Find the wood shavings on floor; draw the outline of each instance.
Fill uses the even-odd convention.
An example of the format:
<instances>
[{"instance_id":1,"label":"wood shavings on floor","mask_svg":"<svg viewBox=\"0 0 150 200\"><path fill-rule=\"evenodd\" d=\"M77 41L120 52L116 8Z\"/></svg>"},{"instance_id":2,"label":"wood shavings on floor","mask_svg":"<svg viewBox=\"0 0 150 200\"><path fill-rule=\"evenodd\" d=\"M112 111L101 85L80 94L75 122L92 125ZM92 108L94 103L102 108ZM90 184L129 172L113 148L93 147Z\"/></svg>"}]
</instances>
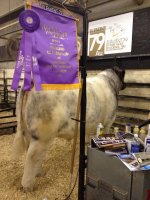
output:
<instances>
[{"instance_id":1,"label":"wood shavings on floor","mask_svg":"<svg viewBox=\"0 0 150 200\"><path fill-rule=\"evenodd\" d=\"M50 142L45 161L43 165L44 170L46 171L46 175L43 177L37 177L35 183L35 188L33 192L28 193L24 193L21 187L21 180L23 173L24 162L25 156L24 156L18 161L14 160L12 153L12 146L14 137L14 133L13 135L8 135L0 136L0 199L5 200L64 200L67 196L69 192L70 176L71 148L72 150L71 142L65 140L61 138L56 138L51 144ZM73 184L74 184L76 177L78 169L78 146L77 149L73 177ZM78 184L78 180L76 186L71 196L70 200L77 200Z\"/></svg>"}]
</instances>

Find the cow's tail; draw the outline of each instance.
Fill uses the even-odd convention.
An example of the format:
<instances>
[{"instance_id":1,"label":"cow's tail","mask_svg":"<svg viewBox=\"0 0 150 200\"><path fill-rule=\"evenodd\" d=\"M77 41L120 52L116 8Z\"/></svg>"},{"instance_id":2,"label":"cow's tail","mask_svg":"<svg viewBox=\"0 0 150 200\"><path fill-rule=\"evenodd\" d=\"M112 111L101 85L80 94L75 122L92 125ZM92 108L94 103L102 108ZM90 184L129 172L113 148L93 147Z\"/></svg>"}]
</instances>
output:
<instances>
[{"instance_id":1,"label":"cow's tail","mask_svg":"<svg viewBox=\"0 0 150 200\"><path fill-rule=\"evenodd\" d=\"M25 92L24 93L23 88L21 88L19 94L17 98L16 108L17 122L17 132L16 132L13 144L13 149L14 157L16 158L22 154L23 154L26 148L24 136L24 131L23 120L22 115L23 103Z\"/></svg>"}]
</instances>

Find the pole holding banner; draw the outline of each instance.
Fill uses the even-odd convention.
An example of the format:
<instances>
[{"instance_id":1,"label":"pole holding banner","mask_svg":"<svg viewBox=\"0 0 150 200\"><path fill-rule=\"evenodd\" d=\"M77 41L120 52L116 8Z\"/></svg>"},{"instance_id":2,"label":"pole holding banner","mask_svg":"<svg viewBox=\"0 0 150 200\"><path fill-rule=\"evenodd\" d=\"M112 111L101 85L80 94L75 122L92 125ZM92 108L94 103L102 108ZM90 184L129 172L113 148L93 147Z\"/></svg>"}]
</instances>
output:
<instances>
[{"instance_id":1,"label":"pole holding banner","mask_svg":"<svg viewBox=\"0 0 150 200\"><path fill-rule=\"evenodd\" d=\"M86 10L83 17L83 38L82 60L81 65L81 79L83 79L83 84L81 101L80 120L80 145L79 164L79 173L78 192L78 200L84 200L85 180L85 162L86 158L85 153L85 139L86 121L86 74L87 54L87 48L88 40L87 42L88 36L88 15Z\"/></svg>"}]
</instances>

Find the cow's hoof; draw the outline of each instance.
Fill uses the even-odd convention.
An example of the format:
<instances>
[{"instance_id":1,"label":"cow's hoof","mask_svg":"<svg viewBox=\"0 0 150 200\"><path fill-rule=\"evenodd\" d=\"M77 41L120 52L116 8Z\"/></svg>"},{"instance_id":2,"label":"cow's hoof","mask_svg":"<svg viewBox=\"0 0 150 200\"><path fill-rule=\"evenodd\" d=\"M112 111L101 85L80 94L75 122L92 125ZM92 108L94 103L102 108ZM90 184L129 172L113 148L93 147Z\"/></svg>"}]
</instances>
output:
<instances>
[{"instance_id":1,"label":"cow's hoof","mask_svg":"<svg viewBox=\"0 0 150 200\"><path fill-rule=\"evenodd\" d=\"M23 191L24 193L31 192L33 191L33 187L23 187Z\"/></svg>"}]
</instances>

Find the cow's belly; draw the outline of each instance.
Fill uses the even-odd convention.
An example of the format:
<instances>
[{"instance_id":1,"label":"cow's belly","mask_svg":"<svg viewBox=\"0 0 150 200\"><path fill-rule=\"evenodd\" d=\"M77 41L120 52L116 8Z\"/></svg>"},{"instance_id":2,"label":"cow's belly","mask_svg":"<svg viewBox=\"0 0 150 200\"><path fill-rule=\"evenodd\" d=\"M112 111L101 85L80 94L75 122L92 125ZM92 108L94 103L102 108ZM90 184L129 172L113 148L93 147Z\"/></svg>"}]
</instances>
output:
<instances>
[{"instance_id":1,"label":"cow's belly","mask_svg":"<svg viewBox=\"0 0 150 200\"><path fill-rule=\"evenodd\" d=\"M27 100L24 112L24 123L25 121L27 131L35 134L39 137L43 138L45 140L56 137L57 136L62 136L70 138L72 134L74 127L74 121L71 120L72 117L75 118L76 107L77 101L78 91L64 91L66 92L58 91L45 91L41 93L34 92L30 92L30 93Z\"/></svg>"},{"instance_id":2,"label":"cow's belly","mask_svg":"<svg viewBox=\"0 0 150 200\"><path fill-rule=\"evenodd\" d=\"M78 90L74 90L72 91L44 91L40 93L33 91L29 93L24 112L24 119L26 126L27 131L31 134L33 134L40 138L44 140L48 140L57 136L66 138L71 139L74 133L75 121L70 118L75 118L76 114L77 106L78 94ZM90 135L96 132L97 125L101 122L105 127L109 121L109 123L114 120L114 118L116 107L116 100L109 88L107 92L105 91L106 87L99 93L97 92L98 88L90 86L92 87L88 87L87 94L87 101L86 124L86 134Z\"/></svg>"}]
</instances>

